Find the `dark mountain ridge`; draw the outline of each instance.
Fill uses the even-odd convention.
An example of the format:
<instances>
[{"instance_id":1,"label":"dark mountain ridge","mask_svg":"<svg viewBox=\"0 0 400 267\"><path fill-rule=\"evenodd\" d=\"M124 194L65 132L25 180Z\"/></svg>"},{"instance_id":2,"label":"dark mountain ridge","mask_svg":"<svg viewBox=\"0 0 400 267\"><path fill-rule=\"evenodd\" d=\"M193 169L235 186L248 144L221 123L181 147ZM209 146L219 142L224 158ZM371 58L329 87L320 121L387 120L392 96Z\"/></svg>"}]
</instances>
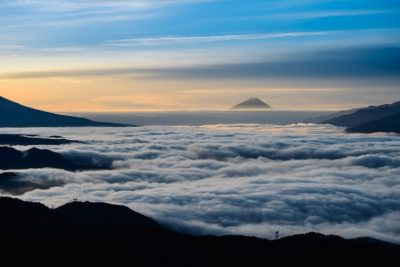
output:
<instances>
[{"instance_id":1,"label":"dark mountain ridge","mask_svg":"<svg viewBox=\"0 0 400 267\"><path fill-rule=\"evenodd\" d=\"M44 138L36 136L25 135L17 134L0 134L0 145L57 145L74 143L78 143L78 141L74 141L65 139L61 137L54 137Z\"/></svg>"},{"instance_id":2,"label":"dark mountain ridge","mask_svg":"<svg viewBox=\"0 0 400 267\"><path fill-rule=\"evenodd\" d=\"M86 164L81 164L68 159L61 154L45 149L39 149L34 147L29 149L25 151L20 151L11 147L0 146L0 169L4 170L19 169L46 168L53 168L62 169L70 171L90 170L103 169L110 169L110 165Z\"/></svg>"},{"instance_id":3,"label":"dark mountain ridge","mask_svg":"<svg viewBox=\"0 0 400 267\"><path fill-rule=\"evenodd\" d=\"M347 127L352 127L380 119L382 118L400 113L400 101L392 104L388 104L376 106L371 106L364 108L359 109L349 114L342 115L322 122L322 123L331 124L336 126Z\"/></svg>"},{"instance_id":4,"label":"dark mountain ridge","mask_svg":"<svg viewBox=\"0 0 400 267\"><path fill-rule=\"evenodd\" d=\"M387 132L400 133L400 101L391 104L387 104L356 109L340 111L329 115L306 120L303 122L310 123L329 124L341 127L346 127L346 132L353 133L366 133Z\"/></svg>"},{"instance_id":5,"label":"dark mountain ridge","mask_svg":"<svg viewBox=\"0 0 400 267\"><path fill-rule=\"evenodd\" d=\"M399 113L374 120L358 125L351 127L346 130L348 132L360 132L364 133L385 132L391 132L400 133L400 111Z\"/></svg>"},{"instance_id":6,"label":"dark mountain ridge","mask_svg":"<svg viewBox=\"0 0 400 267\"><path fill-rule=\"evenodd\" d=\"M11 260L14 264L28 260L32 263L54 263L54 259L63 259L63 263L79 265L86 263L97 264L112 262L114 266L119 264L141 266L251 266L268 265L272 263L293 263L320 266L322 261L329 260L329 264L370 263L376 262L386 266L400 254L400 246L369 238L350 239L313 233L288 237L273 241L253 237L237 236L194 236L175 232L151 219L124 207L102 203L72 202L55 209L50 209L43 205L10 198L0 198L0 229L8 229L2 233L2 243L8 245L2 249L3 261ZM18 258L14 255L25 255Z\"/></svg>"},{"instance_id":7,"label":"dark mountain ridge","mask_svg":"<svg viewBox=\"0 0 400 267\"><path fill-rule=\"evenodd\" d=\"M17 150L11 147L0 146L0 170L14 170L11 172L6 172L0 173L0 192L14 195L18 195L37 189L47 189L52 187L65 185L65 181L61 179L32 179L25 173L16 173L15 170L29 169L48 168L62 169L69 171L100 170L112 169L112 160L100 162L102 163L91 160L84 162L70 159L59 153L44 149L39 149L34 147L24 151Z\"/></svg>"},{"instance_id":8,"label":"dark mountain ridge","mask_svg":"<svg viewBox=\"0 0 400 267\"><path fill-rule=\"evenodd\" d=\"M19 104L0 96L0 127L125 127L130 125L98 122L83 118L55 114L31 108Z\"/></svg>"},{"instance_id":9,"label":"dark mountain ridge","mask_svg":"<svg viewBox=\"0 0 400 267\"><path fill-rule=\"evenodd\" d=\"M62 179L58 180L54 179L52 180L42 179L44 180L37 180L29 179L29 176L20 173L10 172L4 172L0 174L0 193L5 193L13 195L20 195L33 190L38 189L42 189L42 190L57 186L61 186L65 184L65 183Z\"/></svg>"}]
</instances>

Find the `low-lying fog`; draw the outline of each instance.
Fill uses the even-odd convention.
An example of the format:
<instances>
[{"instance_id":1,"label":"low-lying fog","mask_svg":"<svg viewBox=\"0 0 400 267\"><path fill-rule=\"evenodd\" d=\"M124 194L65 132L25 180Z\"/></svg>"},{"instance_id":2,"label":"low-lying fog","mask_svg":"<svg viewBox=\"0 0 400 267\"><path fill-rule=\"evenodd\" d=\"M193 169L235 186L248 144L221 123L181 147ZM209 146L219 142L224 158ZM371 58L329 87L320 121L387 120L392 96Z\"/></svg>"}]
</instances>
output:
<instances>
[{"instance_id":1,"label":"low-lying fog","mask_svg":"<svg viewBox=\"0 0 400 267\"><path fill-rule=\"evenodd\" d=\"M52 128L4 129L3 133L24 133L45 136L57 135L84 142L54 146L36 146L59 152L71 159L82 162L89 161L113 161L113 170L70 172L54 169L19 170L15 172L28 174L22 179L30 179L42 183L51 183L55 180L62 180L65 185L26 192L21 198L56 206L64 203L76 197L80 200L99 201L124 204L137 211L178 229L200 234L241 234L272 238L277 229L284 235L314 231L337 234L347 237L368 236L400 242L400 136L384 134L365 135L343 133L343 129L325 125L309 125L303 124L283 126L254 124L248 125L181 126L151 126L132 128ZM29 147L15 147L24 151Z\"/></svg>"},{"instance_id":2,"label":"low-lying fog","mask_svg":"<svg viewBox=\"0 0 400 267\"><path fill-rule=\"evenodd\" d=\"M331 111L295 111L273 110L249 110L245 111L241 110L205 110L203 111L189 111L139 112L92 113L70 113L69 115L85 117L93 120L116 123L120 123L134 125L187 125L198 126L208 124L235 124L239 123L244 124L254 123L259 124L288 124L300 122L309 119L334 113Z\"/></svg>"}]
</instances>

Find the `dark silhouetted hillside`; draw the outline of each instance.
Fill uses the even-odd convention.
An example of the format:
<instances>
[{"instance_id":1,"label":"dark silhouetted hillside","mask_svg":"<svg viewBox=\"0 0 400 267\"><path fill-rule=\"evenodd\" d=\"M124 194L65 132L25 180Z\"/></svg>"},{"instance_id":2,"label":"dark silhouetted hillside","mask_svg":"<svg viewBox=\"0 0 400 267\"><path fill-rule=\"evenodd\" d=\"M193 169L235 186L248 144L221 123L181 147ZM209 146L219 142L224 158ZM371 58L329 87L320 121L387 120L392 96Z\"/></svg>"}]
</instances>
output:
<instances>
[{"instance_id":1,"label":"dark silhouetted hillside","mask_svg":"<svg viewBox=\"0 0 400 267\"><path fill-rule=\"evenodd\" d=\"M73 202L56 209L50 209L41 204L6 198L0 198L0 222L2 248L2 263L6 264L9 260L14 265L27 261L32 265L48 263L58 265L62 263L75 266L100 264L137 266L258 266L293 263L310 266L320 266L328 263L340 266L350 264L379 264L379 266L388 266L400 254L400 246L368 238L347 240L337 236L327 236L315 233L288 237L273 241L253 237L237 236L193 236L172 231L153 220L125 207L101 203Z\"/></svg>"},{"instance_id":2,"label":"dark silhouetted hillside","mask_svg":"<svg viewBox=\"0 0 400 267\"><path fill-rule=\"evenodd\" d=\"M159 229L163 228L154 220L135 212L125 206L113 205L102 203L75 202L71 202L60 207L55 210L54 211L57 218L67 223L77 225L104 226L112 225L117 226L139 227Z\"/></svg>"},{"instance_id":3,"label":"dark silhouetted hillside","mask_svg":"<svg viewBox=\"0 0 400 267\"><path fill-rule=\"evenodd\" d=\"M66 158L62 155L58 153L48 150L44 149L32 148L26 151L20 151L15 149L11 147L6 147L2 146L4 147L0 147L0 169L4 170L17 169L44 168L53 168L62 169L70 171L88 170L95 169L109 169L111 166L97 165L82 165Z\"/></svg>"},{"instance_id":4,"label":"dark silhouetted hillside","mask_svg":"<svg viewBox=\"0 0 400 267\"><path fill-rule=\"evenodd\" d=\"M311 118L301 121L301 122L308 123L320 124L325 123L325 122L341 116L351 114L357 111L359 109L352 109L350 110L344 110L336 112L331 113L327 115L320 116Z\"/></svg>"},{"instance_id":5,"label":"dark silhouetted hillside","mask_svg":"<svg viewBox=\"0 0 400 267\"><path fill-rule=\"evenodd\" d=\"M0 145L59 145L64 144L75 143L78 141L73 141L65 139L61 137L39 138L41 137L24 135L14 134L0 134Z\"/></svg>"},{"instance_id":6,"label":"dark silhouetted hillside","mask_svg":"<svg viewBox=\"0 0 400 267\"><path fill-rule=\"evenodd\" d=\"M22 174L11 172L0 173L0 193L5 193L15 195L20 195L32 190L39 189L46 189L57 186L61 186L66 183L62 180L58 180L54 179L50 180L47 179L34 181L24 174Z\"/></svg>"},{"instance_id":7,"label":"dark silhouetted hillside","mask_svg":"<svg viewBox=\"0 0 400 267\"><path fill-rule=\"evenodd\" d=\"M34 109L24 106L14 102L0 96L0 127L115 127L128 126L126 125L111 123L105 123L92 121L88 119L55 114Z\"/></svg>"},{"instance_id":8,"label":"dark silhouetted hillside","mask_svg":"<svg viewBox=\"0 0 400 267\"><path fill-rule=\"evenodd\" d=\"M372 106L365 108L359 109L352 113L343 115L338 113L338 116L322 122L323 123L344 127L353 127L384 118L393 115L400 113L400 102L394 102L396 103L377 106Z\"/></svg>"},{"instance_id":9,"label":"dark silhouetted hillside","mask_svg":"<svg viewBox=\"0 0 400 267\"><path fill-rule=\"evenodd\" d=\"M366 133L383 132L391 132L400 133L400 113L392 115L365 123L346 129L348 130L345 131L350 132Z\"/></svg>"}]
</instances>

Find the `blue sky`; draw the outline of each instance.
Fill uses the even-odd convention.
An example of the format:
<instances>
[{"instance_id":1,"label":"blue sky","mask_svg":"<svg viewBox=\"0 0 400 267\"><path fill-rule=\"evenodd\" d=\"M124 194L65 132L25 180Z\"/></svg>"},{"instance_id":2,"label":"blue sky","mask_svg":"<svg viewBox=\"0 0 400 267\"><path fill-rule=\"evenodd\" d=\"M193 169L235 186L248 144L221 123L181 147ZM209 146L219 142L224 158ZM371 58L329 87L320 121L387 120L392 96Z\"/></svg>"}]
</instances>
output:
<instances>
[{"instance_id":1,"label":"blue sky","mask_svg":"<svg viewBox=\"0 0 400 267\"><path fill-rule=\"evenodd\" d=\"M144 107L152 109L160 106L157 96L168 101L162 108L221 108L242 98L257 96L273 100L276 106L285 108L294 106L287 93L305 96L298 108L343 108L390 101L399 92L400 26L400 2L391 0L289 0L252 0L248 1L228 0L118 0L114 1L96 0L5 0L0 3L0 91L4 95L27 101L29 90L41 91L29 100L33 105L48 108L98 110L120 110L130 106L134 109ZM70 98L65 102L59 102L66 92L72 92L77 101ZM115 90L107 89L108 83L116 85ZM80 101L93 104L80 108ZM205 105L203 99L214 98Z\"/></svg>"}]
</instances>

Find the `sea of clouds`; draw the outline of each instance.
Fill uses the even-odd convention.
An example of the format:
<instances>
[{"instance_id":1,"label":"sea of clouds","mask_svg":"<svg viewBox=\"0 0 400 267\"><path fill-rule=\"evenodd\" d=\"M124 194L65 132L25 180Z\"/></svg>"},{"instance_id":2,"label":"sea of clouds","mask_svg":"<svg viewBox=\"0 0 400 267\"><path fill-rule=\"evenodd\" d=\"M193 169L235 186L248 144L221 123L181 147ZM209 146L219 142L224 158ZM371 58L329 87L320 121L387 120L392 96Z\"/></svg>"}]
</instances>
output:
<instances>
[{"instance_id":1,"label":"sea of clouds","mask_svg":"<svg viewBox=\"0 0 400 267\"><path fill-rule=\"evenodd\" d=\"M31 191L19 196L26 200L39 201L51 206L61 205L76 197L80 200L101 201L126 205L167 225L179 230L197 234L240 234L271 238L278 229L282 236L313 231L350 237L369 236L400 243L400 136L387 134L345 134L342 129L331 126L298 124L289 126L264 125L164 126L152 126L132 128L77 128L7 129L2 132L38 134L42 136L59 135L84 142L58 146L37 146L59 152L73 160L81 162L112 162L114 170L88 171L76 173L53 169L22 170L23 178L38 183L54 185L49 189ZM22 150L28 147L15 147Z\"/></svg>"}]
</instances>

